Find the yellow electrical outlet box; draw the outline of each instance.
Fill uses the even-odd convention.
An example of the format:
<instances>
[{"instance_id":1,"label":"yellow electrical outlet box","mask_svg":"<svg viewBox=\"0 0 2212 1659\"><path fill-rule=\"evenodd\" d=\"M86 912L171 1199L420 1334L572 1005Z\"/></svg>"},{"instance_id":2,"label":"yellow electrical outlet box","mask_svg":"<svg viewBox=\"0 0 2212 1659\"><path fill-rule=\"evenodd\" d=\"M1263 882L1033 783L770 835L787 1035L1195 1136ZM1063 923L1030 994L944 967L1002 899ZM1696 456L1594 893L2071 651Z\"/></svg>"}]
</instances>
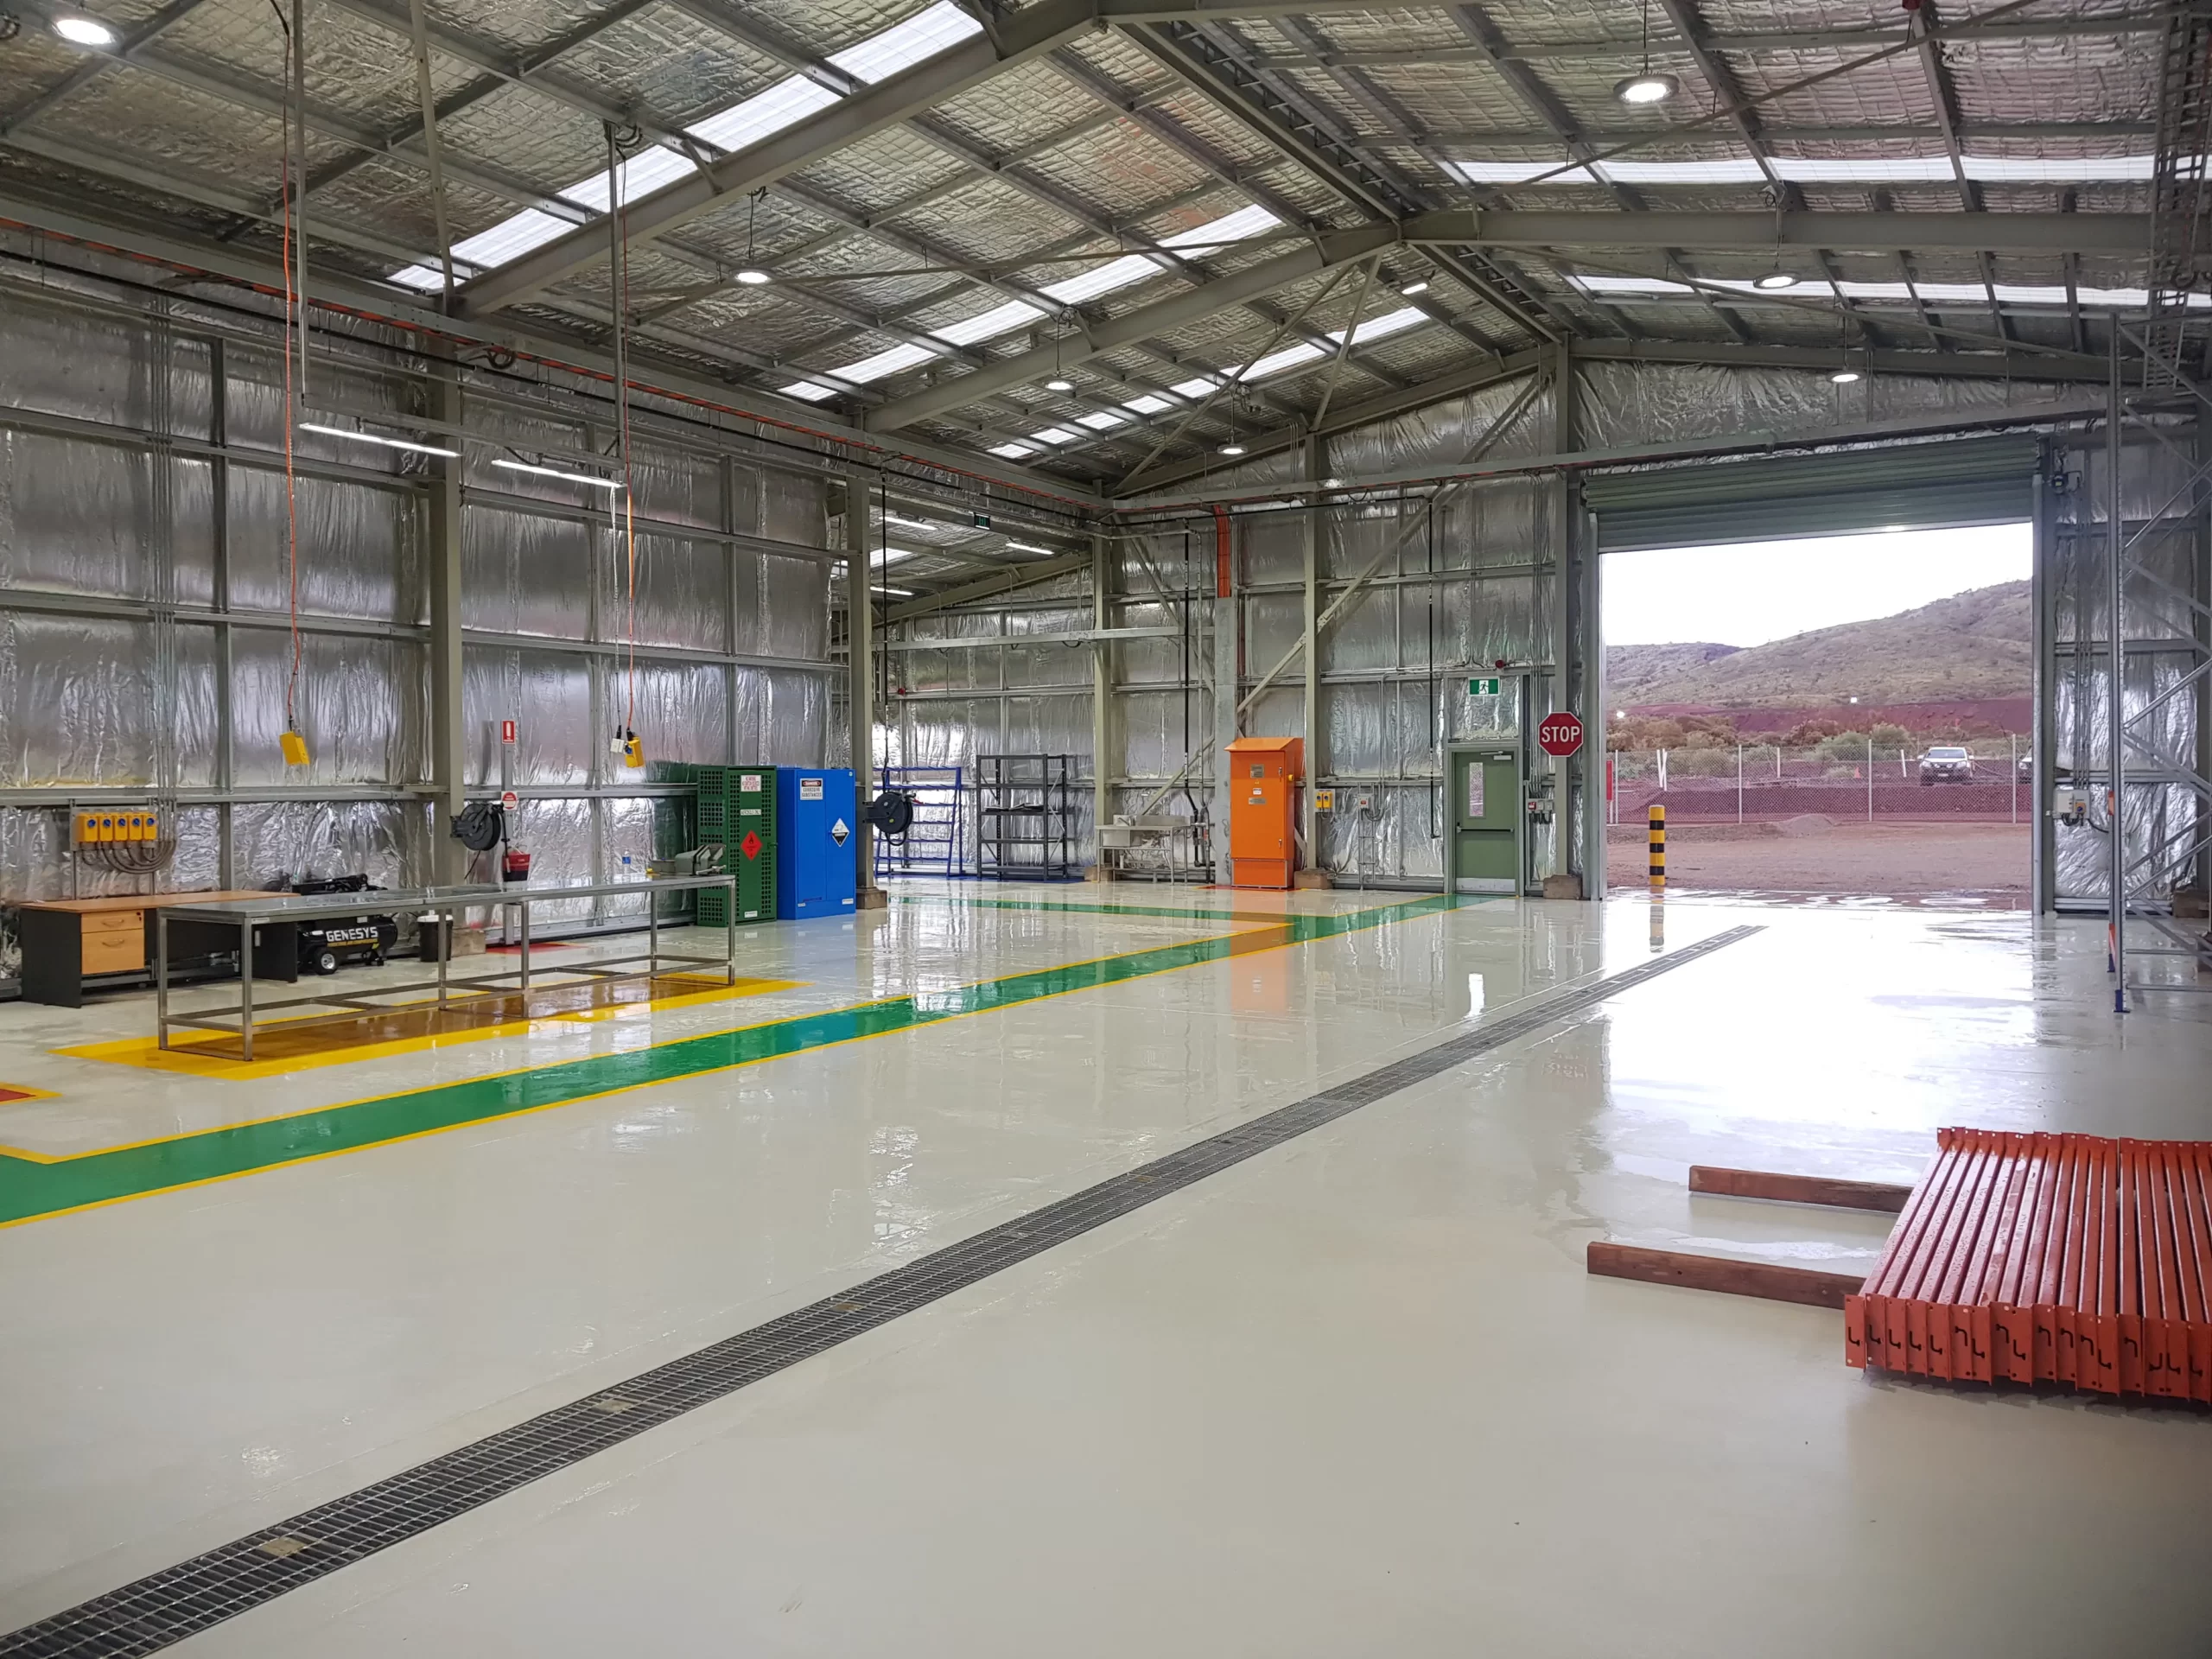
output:
<instances>
[{"instance_id":1,"label":"yellow electrical outlet box","mask_svg":"<svg viewBox=\"0 0 2212 1659\"><path fill-rule=\"evenodd\" d=\"M280 745L285 763L289 766L304 766L309 764L309 753L302 736L296 731L288 730L280 736Z\"/></svg>"},{"instance_id":2,"label":"yellow electrical outlet box","mask_svg":"<svg viewBox=\"0 0 2212 1659\"><path fill-rule=\"evenodd\" d=\"M80 811L75 815L73 824L73 839L78 845L92 844L97 838L98 813Z\"/></svg>"},{"instance_id":3,"label":"yellow electrical outlet box","mask_svg":"<svg viewBox=\"0 0 2212 1659\"><path fill-rule=\"evenodd\" d=\"M633 734L625 739L622 750L624 766L630 768L640 768L645 764L642 740Z\"/></svg>"}]
</instances>

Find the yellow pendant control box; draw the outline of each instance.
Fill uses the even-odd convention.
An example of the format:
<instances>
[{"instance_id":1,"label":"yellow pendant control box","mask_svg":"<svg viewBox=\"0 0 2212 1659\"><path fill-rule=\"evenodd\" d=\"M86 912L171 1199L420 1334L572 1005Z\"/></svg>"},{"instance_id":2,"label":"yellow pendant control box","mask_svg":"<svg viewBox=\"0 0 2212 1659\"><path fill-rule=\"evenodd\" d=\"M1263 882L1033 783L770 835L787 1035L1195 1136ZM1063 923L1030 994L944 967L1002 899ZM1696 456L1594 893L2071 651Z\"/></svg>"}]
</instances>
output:
<instances>
[{"instance_id":1,"label":"yellow pendant control box","mask_svg":"<svg viewBox=\"0 0 2212 1659\"><path fill-rule=\"evenodd\" d=\"M297 731L287 730L280 736L280 745L285 764L289 766L307 766L309 762L309 753L303 737Z\"/></svg>"},{"instance_id":2,"label":"yellow pendant control box","mask_svg":"<svg viewBox=\"0 0 2212 1659\"><path fill-rule=\"evenodd\" d=\"M76 811L73 822L73 839L78 846L130 843L150 843L159 841L159 815L147 807L130 807Z\"/></svg>"}]
</instances>

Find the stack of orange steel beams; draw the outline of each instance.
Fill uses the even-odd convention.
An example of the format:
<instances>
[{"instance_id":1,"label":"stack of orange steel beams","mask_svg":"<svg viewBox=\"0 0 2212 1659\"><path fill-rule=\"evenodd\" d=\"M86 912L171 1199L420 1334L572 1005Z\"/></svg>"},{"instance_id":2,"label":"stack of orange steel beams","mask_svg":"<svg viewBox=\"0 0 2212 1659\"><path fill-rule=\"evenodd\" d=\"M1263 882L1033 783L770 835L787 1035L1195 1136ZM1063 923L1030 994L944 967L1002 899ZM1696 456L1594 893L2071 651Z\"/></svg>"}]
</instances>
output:
<instances>
[{"instance_id":1,"label":"stack of orange steel beams","mask_svg":"<svg viewBox=\"0 0 2212 1659\"><path fill-rule=\"evenodd\" d=\"M2110 1139L2081 1135L1942 1129L1936 1161L1915 1188L1872 1274L1846 1303L1847 1363L1957 1382L2057 1382L2105 1395L2212 1402L2212 1143Z\"/></svg>"}]
</instances>

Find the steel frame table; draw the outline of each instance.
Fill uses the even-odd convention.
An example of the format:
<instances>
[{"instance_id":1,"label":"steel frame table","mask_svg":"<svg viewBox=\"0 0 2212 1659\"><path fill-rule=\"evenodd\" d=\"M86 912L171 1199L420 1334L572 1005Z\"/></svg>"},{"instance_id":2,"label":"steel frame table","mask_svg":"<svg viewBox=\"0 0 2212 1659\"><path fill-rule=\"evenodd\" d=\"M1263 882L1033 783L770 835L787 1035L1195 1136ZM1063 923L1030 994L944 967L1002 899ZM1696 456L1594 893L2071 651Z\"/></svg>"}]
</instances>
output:
<instances>
[{"instance_id":1,"label":"steel frame table","mask_svg":"<svg viewBox=\"0 0 2212 1659\"><path fill-rule=\"evenodd\" d=\"M304 895L273 893L263 897L163 907L157 912L155 962L158 1048L169 1049L171 1027L207 1029L240 1038L242 1062L252 1060L255 1015L288 1007L317 1005L342 1010L318 1018L288 1022L288 1028L346 1019L364 1012L390 1012L386 997L435 988L438 1009L494 991L511 979L525 998L531 986L530 909L540 902L645 894L647 950L563 966L562 973L613 979L641 977L634 964L645 962L644 977L656 976L663 965L722 967L727 983L735 984L735 876L726 874L560 887L472 885ZM377 985L369 997L335 991L256 1003L252 971L255 930L273 925L361 914L371 911L429 918L446 929L446 946L438 952L436 979ZM238 929L241 970L238 1003L186 1015L170 1013L168 929L171 920ZM730 893L722 957L664 953L660 947L658 894L715 887ZM488 908L513 909L519 917L519 950L516 968L454 980L450 973L452 927L467 911Z\"/></svg>"}]
</instances>

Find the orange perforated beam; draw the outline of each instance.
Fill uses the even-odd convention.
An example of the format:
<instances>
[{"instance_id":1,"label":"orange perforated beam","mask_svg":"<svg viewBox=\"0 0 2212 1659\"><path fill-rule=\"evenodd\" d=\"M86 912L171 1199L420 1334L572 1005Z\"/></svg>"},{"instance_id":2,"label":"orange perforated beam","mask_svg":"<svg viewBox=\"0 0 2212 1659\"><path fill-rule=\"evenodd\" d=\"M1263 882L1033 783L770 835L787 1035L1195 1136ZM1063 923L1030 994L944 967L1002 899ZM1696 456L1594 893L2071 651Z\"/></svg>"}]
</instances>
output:
<instances>
[{"instance_id":1,"label":"orange perforated beam","mask_svg":"<svg viewBox=\"0 0 2212 1659\"><path fill-rule=\"evenodd\" d=\"M2051 1382L2108 1395L2212 1401L2212 1144L1946 1128L1935 1164L1914 1189L1864 1290L1845 1300L1847 1363L1957 1382Z\"/></svg>"}]
</instances>

